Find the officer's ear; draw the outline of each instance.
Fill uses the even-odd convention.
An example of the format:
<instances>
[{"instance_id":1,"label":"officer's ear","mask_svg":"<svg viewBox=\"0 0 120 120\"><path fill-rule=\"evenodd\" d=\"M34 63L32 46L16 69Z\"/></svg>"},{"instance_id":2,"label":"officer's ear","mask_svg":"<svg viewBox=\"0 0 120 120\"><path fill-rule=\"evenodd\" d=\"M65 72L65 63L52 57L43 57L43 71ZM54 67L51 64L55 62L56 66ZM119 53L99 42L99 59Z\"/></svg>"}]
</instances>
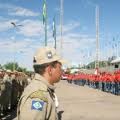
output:
<instances>
[{"instance_id":1,"label":"officer's ear","mask_svg":"<svg viewBox=\"0 0 120 120\"><path fill-rule=\"evenodd\" d=\"M49 65L46 69L48 74L51 76L52 74L52 67Z\"/></svg>"}]
</instances>

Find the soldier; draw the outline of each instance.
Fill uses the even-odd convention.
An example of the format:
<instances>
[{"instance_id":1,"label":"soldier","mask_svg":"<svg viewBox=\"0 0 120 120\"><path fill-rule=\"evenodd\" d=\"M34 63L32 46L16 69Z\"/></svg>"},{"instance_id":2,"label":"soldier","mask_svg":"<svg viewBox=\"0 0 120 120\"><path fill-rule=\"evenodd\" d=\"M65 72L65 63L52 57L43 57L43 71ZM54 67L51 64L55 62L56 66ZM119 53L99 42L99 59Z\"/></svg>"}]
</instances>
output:
<instances>
[{"instance_id":1,"label":"soldier","mask_svg":"<svg viewBox=\"0 0 120 120\"><path fill-rule=\"evenodd\" d=\"M1 96L3 100L2 100L4 111L7 111L9 109L10 111L11 107L11 94L12 88L11 75L12 72L10 70L6 70L5 75L4 73L3 81L5 85L5 88L3 92L2 90L2 95Z\"/></svg>"},{"instance_id":2,"label":"soldier","mask_svg":"<svg viewBox=\"0 0 120 120\"><path fill-rule=\"evenodd\" d=\"M43 48L39 48L34 57L34 62L33 60L34 65L33 65L35 73L34 79L31 82L25 89L20 99L18 104L17 115L18 120L58 120L57 112L56 108L57 106L55 103L59 104L54 100L57 100L55 93L55 88L54 83L57 83L61 79L62 71L61 67L63 62L63 61L60 57L56 52L54 48L45 47Z\"/></svg>"}]
</instances>

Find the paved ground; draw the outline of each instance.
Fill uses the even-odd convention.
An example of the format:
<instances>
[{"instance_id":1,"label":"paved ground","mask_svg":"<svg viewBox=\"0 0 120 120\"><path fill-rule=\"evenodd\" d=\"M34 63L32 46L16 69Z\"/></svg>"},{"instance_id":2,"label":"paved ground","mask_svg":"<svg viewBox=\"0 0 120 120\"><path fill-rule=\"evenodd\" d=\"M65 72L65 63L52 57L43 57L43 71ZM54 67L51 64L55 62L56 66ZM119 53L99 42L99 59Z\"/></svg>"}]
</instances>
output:
<instances>
[{"instance_id":1,"label":"paved ground","mask_svg":"<svg viewBox=\"0 0 120 120\"><path fill-rule=\"evenodd\" d=\"M57 95L59 99L59 107L58 111L60 111L59 114L61 116L61 120L120 120L120 96L116 96L108 93L101 92L100 90L96 90L85 86L84 87L71 84L68 84L67 81L61 81L61 82L57 84L57 90L56 88ZM15 112L12 113L12 119L10 119L10 117L7 118L9 119L3 119L5 120L16 120L15 117Z\"/></svg>"},{"instance_id":2,"label":"paved ground","mask_svg":"<svg viewBox=\"0 0 120 120\"><path fill-rule=\"evenodd\" d=\"M86 86L84 86L84 87L71 84L69 84L65 81L61 81L57 86L57 87L56 91L59 98L59 102L60 104L59 109L61 112L62 116L62 120L120 120L120 96L116 96L109 93L106 93L99 90L90 88Z\"/></svg>"}]
</instances>

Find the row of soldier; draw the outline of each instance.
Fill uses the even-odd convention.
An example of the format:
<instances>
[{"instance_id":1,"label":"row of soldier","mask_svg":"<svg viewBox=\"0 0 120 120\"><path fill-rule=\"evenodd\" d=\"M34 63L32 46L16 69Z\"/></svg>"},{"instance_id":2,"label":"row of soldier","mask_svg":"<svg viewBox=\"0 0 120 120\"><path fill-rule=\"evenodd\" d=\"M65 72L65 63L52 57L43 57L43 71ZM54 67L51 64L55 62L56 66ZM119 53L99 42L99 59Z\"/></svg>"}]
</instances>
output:
<instances>
[{"instance_id":1,"label":"row of soldier","mask_svg":"<svg viewBox=\"0 0 120 120\"><path fill-rule=\"evenodd\" d=\"M73 83L77 85L83 86L86 85L93 88L98 89L105 92L111 93L116 95L120 95L120 71L116 71L112 73L105 72L101 72L100 74L100 72L97 74L87 74L83 73L71 74L66 74L62 75L65 76L65 77L69 83Z\"/></svg>"},{"instance_id":2,"label":"row of soldier","mask_svg":"<svg viewBox=\"0 0 120 120\"><path fill-rule=\"evenodd\" d=\"M9 70L5 70L7 71L0 71L0 116L6 115L5 114L6 112L11 110L16 107L19 99L24 89L29 83L30 82L30 78L25 74L21 72L12 72Z\"/></svg>"}]
</instances>

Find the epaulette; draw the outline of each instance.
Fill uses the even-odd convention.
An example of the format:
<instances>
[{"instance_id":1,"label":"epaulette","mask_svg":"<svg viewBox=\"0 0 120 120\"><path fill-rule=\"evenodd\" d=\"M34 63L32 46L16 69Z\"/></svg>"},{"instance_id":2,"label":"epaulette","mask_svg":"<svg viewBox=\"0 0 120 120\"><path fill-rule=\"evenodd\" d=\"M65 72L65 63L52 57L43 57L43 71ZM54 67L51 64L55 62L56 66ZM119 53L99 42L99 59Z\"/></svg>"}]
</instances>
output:
<instances>
[{"instance_id":1,"label":"epaulette","mask_svg":"<svg viewBox=\"0 0 120 120\"><path fill-rule=\"evenodd\" d=\"M48 102L47 96L46 98L44 93L42 92L45 92L40 90L38 91L33 92L30 96L31 99L35 98L39 98L39 99L44 101L47 102Z\"/></svg>"}]
</instances>

